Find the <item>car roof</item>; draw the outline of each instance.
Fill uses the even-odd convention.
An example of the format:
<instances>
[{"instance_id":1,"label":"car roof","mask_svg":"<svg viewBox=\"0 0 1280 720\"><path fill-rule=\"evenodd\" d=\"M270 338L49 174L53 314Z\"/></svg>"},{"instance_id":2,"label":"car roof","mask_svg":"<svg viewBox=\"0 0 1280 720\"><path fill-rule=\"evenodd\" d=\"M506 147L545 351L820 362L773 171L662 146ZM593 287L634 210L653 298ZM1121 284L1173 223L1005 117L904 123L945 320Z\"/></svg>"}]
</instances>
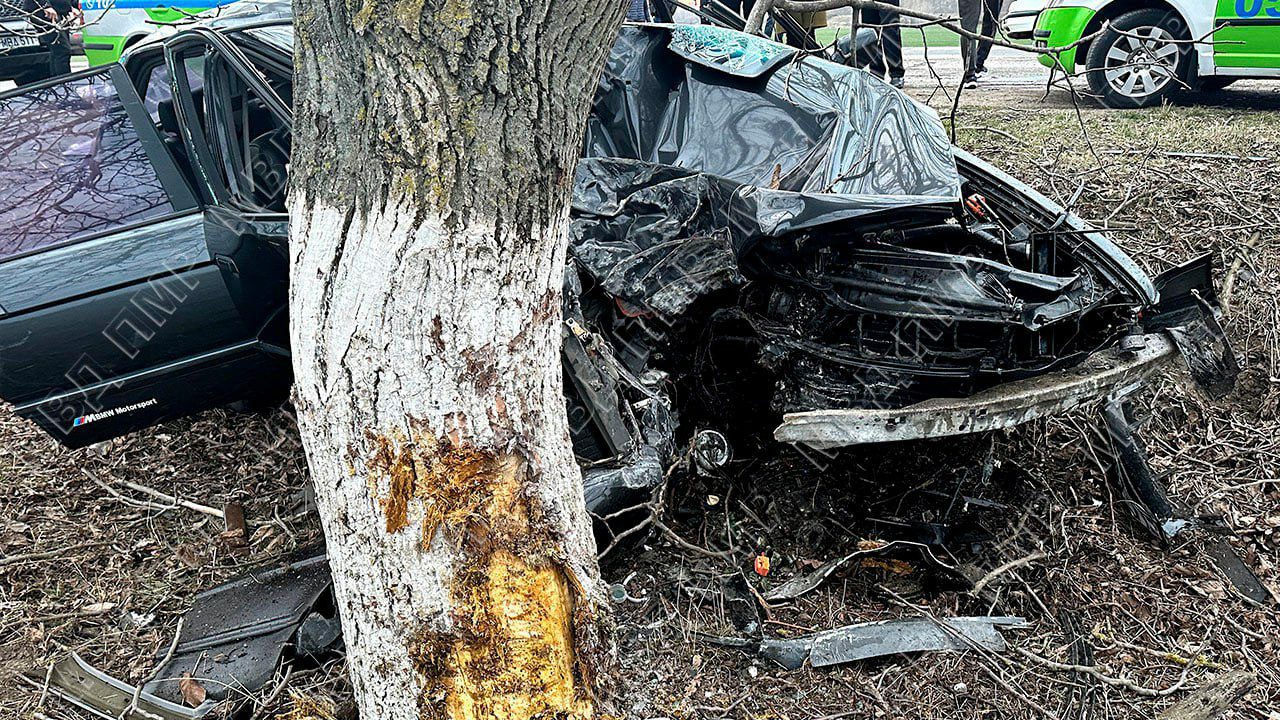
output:
<instances>
[{"instance_id":1,"label":"car roof","mask_svg":"<svg viewBox=\"0 0 1280 720\"><path fill-rule=\"evenodd\" d=\"M225 6L211 15L199 25L223 31L236 31L266 25L291 24L293 20L292 3L288 0L241 0L231 5Z\"/></svg>"},{"instance_id":2,"label":"car roof","mask_svg":"<svg viewBox=\"0 0 1280 720\"><path fill-rule=\"evenodd\" d=\"M127 64L128 56L161 43L176 34L192 28L209 28L224 32L237 32L262 28L288 28L291 32L293 19L293 8L290 0L241 0L233 4L201 13L198 20L188 24L166 25L162 26L125 51L121 61ZM280 42L273 36L254 33L256 37L279 47ZM292 51L291 37L288 46L280 48L287 53Z\"/></svg>"}]
</instances>

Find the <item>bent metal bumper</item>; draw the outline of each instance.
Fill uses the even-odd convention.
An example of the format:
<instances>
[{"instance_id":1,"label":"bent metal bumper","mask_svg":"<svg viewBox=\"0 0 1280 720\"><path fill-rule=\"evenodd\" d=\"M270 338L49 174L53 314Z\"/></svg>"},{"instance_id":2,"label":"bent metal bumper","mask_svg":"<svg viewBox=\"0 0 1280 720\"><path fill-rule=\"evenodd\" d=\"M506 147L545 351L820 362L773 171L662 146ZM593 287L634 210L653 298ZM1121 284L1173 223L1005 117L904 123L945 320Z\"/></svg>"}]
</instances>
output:
<instances>
[{"instance_id":1,"label":"bent metal bumper","mask_svg":"<svg viewBox=\"0 0 1280 720\"><path fill-rule=\"evenodd\" d=\"M1141 347L1133 352L1111 348L1094 353L1078 365L1067 370L1003 384L962 399L937 398L896 409L844 409L788 413L773 435L776 440L822 450L863 444L959 435L1012 427L1038 418L1059 414L1105 397L1125 395L1140 385L1177 354L1175 343L1162 333L1142 335Z\"/></svg>"}]
</instances>

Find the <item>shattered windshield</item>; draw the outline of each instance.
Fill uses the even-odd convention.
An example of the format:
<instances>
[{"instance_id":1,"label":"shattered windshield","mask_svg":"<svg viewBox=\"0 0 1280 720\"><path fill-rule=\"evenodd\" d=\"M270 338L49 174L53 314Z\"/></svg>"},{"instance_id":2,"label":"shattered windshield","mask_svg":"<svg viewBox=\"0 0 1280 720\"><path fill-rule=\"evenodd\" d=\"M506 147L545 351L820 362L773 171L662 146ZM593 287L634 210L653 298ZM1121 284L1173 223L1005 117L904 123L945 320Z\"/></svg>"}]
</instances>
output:
<instances>
[{"instance_id":1,"label":"shattered windshield","mask_svg":"<svg viewBox=\"0 0 1280 720\"><path fill-rule=\"evenodd\" d=\"M0 259L166 214L174 210L109 75L105 71L0 100L0 125L6 132L0 148Z\"/></svg>"},{"instance_id":2,"label":"shattered windshield","mask_svg":"<svg viewBox=\"0 0 1280 720\"><path fill-rule=\"evenodd\" d=\"M249 36L261 41L287 54L292 54L294 43L294 29L292 25L281 24L255 27L247 29L243 32Z\"/></svg>"}]
</instances>

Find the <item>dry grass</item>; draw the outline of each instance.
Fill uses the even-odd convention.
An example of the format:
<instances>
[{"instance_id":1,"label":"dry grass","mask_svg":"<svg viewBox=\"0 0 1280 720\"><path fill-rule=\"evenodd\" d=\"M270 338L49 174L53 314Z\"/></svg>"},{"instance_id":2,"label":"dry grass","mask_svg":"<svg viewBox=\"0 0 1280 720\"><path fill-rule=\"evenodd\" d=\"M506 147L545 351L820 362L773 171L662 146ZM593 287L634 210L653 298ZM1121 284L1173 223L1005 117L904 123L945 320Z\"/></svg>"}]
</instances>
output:
<instances>
[{"instance_id":1,"label":"dry grass","mask_svg":"<svg viewBox=\"0 0 1280 720\"><path fill-rule=\"evenodd\" d=\"M743 548L736 565L689 554L655 538L649 548L622 555L605 573L642 601L618 605L623 676L617 704L622 714L638 717L1077 717L1081 689L1093 688L1093 717L1144 718L1229 668L1257 672L1258 686L1231 717L1268 719L1280 700L1280 627L1273 612L1253 608L1232 593L1191 539L1165 552L1136 537L1115 510L1071 421L1025 429L995 442L1001 468L989 481L945 467L971 468L986 448L980 443L938 443L925 451L842 454L823 473L795 461L735 468L735 480L674 489L675 526L693 542ZM253 564L272 561L320 539L303 497L305 468L292 424L283 412L267 417L214 412L115 442L103 450L64 451L22 420L0 418L0 617L0 717L80 717L59 702L38 700L15 676L75 651L103 669L130 680L144 679L194 594ZM1168 472L1173 491L1235 530L1234 544L1273 589L1280 585L1280 484L1277 480L1278 279L1280 121L1265 113L1217 108L1124 113L1085 112L1096 155L1089 153L1069 104L1054 107L970 108L960 116L961 142L1060 200L1084 185L1076 210L1115 231L1117 240L1153 273L1205 250L1216 254L1224 268L1235 268L1228 328L1246 371L1235 394L1221 403L1205 403L1175 377L1148 392L1146 431L1155 468ZM824 670L781 671L740 652L697 642L694 630L726 631L735 607L719 594L727 577L767 585L749 572L752 550L769 549L777 578L844 551L862 534L867 512L923 512L931 506L902 491L906 478L1001 501L1008 509L978 515L995 540L956 553L981 571L1039 550L1047 557L993 579L986 598L936 589L878 567L856 567L799 602L773 610L767 630L779 634L919 613L1024 615L1032 627L1008 634L1016 650L1000 656L926 654ZM190 510L131 504L106 492L94 478L130 498L146 499L117 485L126 480L218 508L230 500L244 502L253 540L249 558L232 557L220 545L221 522ZM261 714L351 716L339 665L294 674ZM1102 675L1149 690L1104 683L1027 657L1068 663L1063 613L1078 618ZM1265 161L1172 157L1168 152L1217 153ZM725 499L713 512L696 502L709 492ZM986 127L1016 134L1023 142L1011 143ZM56 556L13 560L44 551Z\"/></svg>"},{"instance_id":2,"label":"dry grass","mask_svg":"<svg viewBox=\"0 0 1280 720\"><path fill-rule=\"evenodd\" d=\"M130 681L148 678L157 656L168 648L178 617L189 607L193 595L242 571L250 563L268 563L320 541L318 522L304 501L305 465L291 419L282 411L266 417L217 411L115 441L97 450L66 451L26 421L13 418L6 410L0 421L0 481L6 489L0 496L0 671L0 718L32 717L37 696L16 679L19 673L44 666L74 650L103 670ZM222 520L183 508L166 508L147 496L120 486L126 481L219 509L227 502L243 502L249 521L251 552L248 558L235 557L221 544ZM78 717L52 700L42 711L52 717ZM28 555L53 551L55 557L22 559ZM118 498L94 480L116 489Z\"/></svg>"}]
</instances>

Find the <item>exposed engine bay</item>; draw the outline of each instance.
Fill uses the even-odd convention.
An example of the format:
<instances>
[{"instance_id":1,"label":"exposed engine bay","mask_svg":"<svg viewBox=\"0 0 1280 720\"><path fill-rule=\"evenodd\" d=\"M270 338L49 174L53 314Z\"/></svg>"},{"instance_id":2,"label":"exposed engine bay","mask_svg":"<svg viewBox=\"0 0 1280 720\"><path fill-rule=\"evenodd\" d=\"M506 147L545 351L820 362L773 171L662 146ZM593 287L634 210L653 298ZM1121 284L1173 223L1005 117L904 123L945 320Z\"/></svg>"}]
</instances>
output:
<instances>
[{"instance_id":1,"label":"exposed engine bay","mask_svg":"<svg viewBox=\"0 0 1280 720\"><path fill-rule=\"evenodd\" d=\"M1165 294L1117 246L1032 189L951 145L935 113L861 71L797 55L791 48L713 27L624 28L601 81L575 186L566 305L565 373L576 448L584 463L589 503L607 488L648 488L660 484L677 448L688 448L695 467L726 461L733 447L761 447L763 431L793 413L893 410L940 398L961 398L1074 368L1093 357L1089 372L1108 364L1098 354L1135 350L1161 324L1159 309L1176 294L1184 312L1193 293L1211 315L1212 286L1205 267ZM1098 397L1135 375L1085 389ZM1200 321L1199 313L1184 314L1177 322ZM1024 420L1013 412L1007 426Z\"/></svg>"}]
</instances>

